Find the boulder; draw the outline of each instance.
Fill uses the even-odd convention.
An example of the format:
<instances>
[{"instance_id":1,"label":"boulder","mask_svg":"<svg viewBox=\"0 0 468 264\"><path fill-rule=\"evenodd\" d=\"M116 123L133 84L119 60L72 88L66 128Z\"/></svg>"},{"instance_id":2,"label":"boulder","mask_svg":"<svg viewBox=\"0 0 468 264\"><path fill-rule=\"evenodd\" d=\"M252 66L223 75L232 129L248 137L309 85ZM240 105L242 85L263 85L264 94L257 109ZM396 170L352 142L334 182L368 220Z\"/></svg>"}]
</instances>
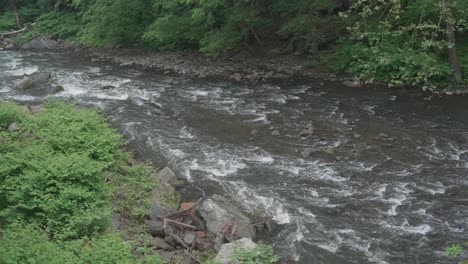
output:
<instances>
[{"instance_id":1,"label":"boulder","mask_svg":"<svg viewBox=\"0 0 468 264\"><path fill-rule=\"evenodd\" d=\"M46 37L42 35L39 35L32 39L27 43L22 46L23 49L43 49L52 48L57 46L57 42Z\"/></svg>"},{"instance_id":2,"label":"boulder","mask_svg":"<svg viewBox=\"0 0 468 264\"><path fill-rule=\"evenodd\" d=\"M256 247L256 245L251 239L247 238L244 238L233 242L222 245L220 250L214 260L215 263L224 264L233 264L236 263L232 261L232 257L235 249L252 249Z\"/></svg>"},{"instance_id":3,"label":"boulder","mask_svg":"<svg viewBox=\"0 0 468 264\"><path fill-rule=\"evenodd\" d=\"M34 106L29 106L29 109L32 114L40 113L40 112L44 111L44 107L41 105L36 105Z\"/></svg>"},{"instance_id":4,"label":"boulder","mask_svg":"<svg viewBox=\"0 0 468 264\"><path fill-rule=\"evenodd\" d=\"M242 238L246 237L249 238L255 238L255 233L253 229L250 224L251 220L244 214L234 205L228 201L223 197L218 195L214 195L213 197L204 201L201 205L199 211L204 220L205 220L208 231L215 235L219 234L223 227L230 224L236 226L236 231L237 237Z\"/></svg>"},{"instance_id":5,"label":"boulder","mask_svg":"<svg viewBox=\"0 0 468 264\"><path fill-rule=\"evenodd\" d=\"M175 248L171 245L164 239L159 237L156 237L150 241L151 245L157 249L160 249L170 251L175 250Z\"/></svg>"},{"instance_id":6,"label":"boulder","mask_svg":"<svg viewBox=\"0 0 468 264\"><path fill-rule=\"evenodd\" d=\"M33 73L27 76L27 77L31 79L31 80L34 84L41 83L47 83L51 77L51 73L47 72L37 71Z\"/></svg>"},{"instance_id":7,"label":"boulder","mask_svg":"<svg viewBox=\"0 0 468 264\"><path fill-rule=\"evenodd\" d=\"M26 90L30 88L33 84L33 82L30 78L26 77L24 78L20 81L17 83L16 84L16 88L20 90Z\"/></svg>"},{"instance_id":8,"label":"boulder","mask_svg":"<svg viewBox=\"0 0 468 264\"><path fill-rule=\"evenodd\" d=\"M148 230L149 234L150 234L155 237L164 237L165 235L165 231L163 222L159 220L151 220L147 222Z\"/></svg>"},{"instance_id":9,"label":"boulder","mask_svg":"<svg viewBox=\"0 0 468 264\"><path fill-rule=\"evenodd\" d=\"M280 136L280 132L278 130L274 130L271 134L273 136Z\"/></svg>"},{"instance_id":10,"label":"boulder","mask_svg":"<svg viewBox=\"0 0 468 264\"><path fill-rule=\"evenodd\" d=\"M153 204L150 210L150 212L149 214L151 219L154 221L160 220L162 217L168 214L173 213L177 211L177 207L169 205L161 205L160 199L159 196L155 199L153 197Z\"/></svg>"},{"instance_id":11,"label":"boulder","mask_svg":"<svg viewBox=\"0 0 468 264\"><path fill-rule=\"evenodd\" d=\"M166 167L160 171L156 174L156 176L160 182L164 182L167 183L172 186L178 188L178 187L182 187L186 185L186 182L183 180L179 179L176 175L173 170L168 167Z\"/></svg>"},{"instance_id":12,"label":"boulder","mask_svg":"<svg viewBox=\"0 0 468 264\"><path fill-rule=\"evenodd\" d=\"M194 243L196 237L195 233L191 232L189 232L185 234L183 238L184 243L190 246Z\"/></svg>"},{"instance_id":13,"label":"boulder","mask_svg":"<svg viewBox=\"0 0 468 264\"><path fill-rule=\"evenodd\" d=\"M152 206L149 215L152 220L160 220L164 216L170 213L176 212L179 206L180 197L174 188L169 182L174 180L174 176L173 172L169 169L165 169L153 175L160 183L153 189L152 194Z\"/></svg>"},{"instance_id":14,"label":"boulder","mask_svg":"<svg viewBox=\"0 0 468 264\"><path fill-rule=\"evenodd\" d=\"M14 132L20 129L19 128L19 127L17 123L16 122L11 124L10 124L8 128L9 133L10 132Z\"/></svg>"}]
</instances>

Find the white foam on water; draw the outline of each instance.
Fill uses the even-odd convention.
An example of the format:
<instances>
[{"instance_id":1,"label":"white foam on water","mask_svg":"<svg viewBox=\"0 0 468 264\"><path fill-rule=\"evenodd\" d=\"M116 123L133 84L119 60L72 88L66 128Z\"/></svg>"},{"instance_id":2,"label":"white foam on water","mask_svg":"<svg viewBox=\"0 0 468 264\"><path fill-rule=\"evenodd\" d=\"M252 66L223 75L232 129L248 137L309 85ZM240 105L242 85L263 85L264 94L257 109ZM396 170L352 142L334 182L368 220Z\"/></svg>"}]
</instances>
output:
<instances>
[{"instance_id":1,"label":"white foam on water","mask_svg":"<svg viewBox=\"0 0 468 264\"><path fill-rule=\"evenodd\" d=\"M38 71L40 69L36 66L27 66L23 67L5 71L5 74L11 76L22 76L31 74Z\"/></svg>"},{"instance_id":2,"label":"white foam on water","mask_svg":"<svg viewBox=\"0 0 468 264\"><path fill-rule=\"evenodd\" d=\"M416 186L416 188L431 194L433 195L440 194L444 194L447 188L441 183L440 182L436 182L434 183L427 183L423 185L420 184Z\"/></svg>"},{"instance_id":3,"label":"white foam on water","mask_svg":"<svg viewBox=\"0 0 468 264\"><path fill-rule=\"evenodd\" d=\"M181 128L179 136L180 138L189 139L193 139L194 137L194 135L193 135L188 131L186 126L185 126Z\"/></svg>"},{"instance_id":4,"label":"white foam on water","mask_svg":"<svg viewBox=\"0 0 468 264\"><path fill-rule=\"evenodd\" d=\"M6 93L10 92L10 88L9 88L5 86L0 88L0 93Z\"/></svg>"},{"instance_id":5,"label":"white foam on water","mask_svg":"<svg viewBox=\"0 0 468 264\"><path fill-rule=\"evenodd\" d=\"M388 223L384 222L382 224L384 227L395 230L400 231L404 233L413 234L425 235L430 232L432 231L432 227L428 224L424 224L416 226L411 226L406 219L405 219L403 223L400 225L392 225Z\"/></svg>"},{"instance_id":6,"label":"white foam on water","mask_svg":"<svg viewBox=\"0 0 468 264\"><path fill-rule=\"evenodd\" d=\"M245 183L241 182L230 182L236 191L234 195L238 196L243 202L243 206L246 206L251 212L255 212L257 208L265 210L268 214L272 216L275 221L279 224L286 224L291 223L291 217L287 210L283 206L281 202L271 197L260 195L254 190L249 188Z\"/></svg>"},{"instance_id":7,"label":"white foam on water","mask_svg":"<svg viewBox=\"0 0 468 264\"><path fill-rule=\"evenodd\" d=\"M378 198L383 198L387 189L388 184L385 184L381 185L378 189L374 191L374 193L377 197Z\"/></svg>"}]
</instances>

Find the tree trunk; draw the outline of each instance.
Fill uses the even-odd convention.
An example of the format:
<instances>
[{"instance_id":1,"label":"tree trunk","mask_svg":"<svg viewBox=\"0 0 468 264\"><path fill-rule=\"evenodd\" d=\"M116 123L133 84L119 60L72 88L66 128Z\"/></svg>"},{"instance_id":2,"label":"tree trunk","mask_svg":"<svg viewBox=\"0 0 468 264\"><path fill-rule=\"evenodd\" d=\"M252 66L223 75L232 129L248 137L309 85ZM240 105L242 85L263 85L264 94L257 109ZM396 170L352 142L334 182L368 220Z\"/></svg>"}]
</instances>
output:
<instances>
[{"instance_id":1,"label":"tree trunk","mask_svg":"<svg viewBox=\"0 0 468 264\"><path fill-rule=\"evenodd\" d=\"M447 38L449 45L448 50L450 63L454 71L456 81L460 82L463 79L460 65L458 61L456 48L455 25L455 19L453 15L453 9L452 0L444 0L446 17L447 31Z\"/></svg>"},{"instance_id":2,"label":"tree trunk","mask_svg":"<svg viewBox=\"0 0 468 264\"><path fill-rule=\"evenodd\" d=\"M12 11L14 12L16 17L16 21L18 29L21 29L22 28L21 23L20 17L17 9L16 0L9 0Z\"/></svg>"}]
</instances>

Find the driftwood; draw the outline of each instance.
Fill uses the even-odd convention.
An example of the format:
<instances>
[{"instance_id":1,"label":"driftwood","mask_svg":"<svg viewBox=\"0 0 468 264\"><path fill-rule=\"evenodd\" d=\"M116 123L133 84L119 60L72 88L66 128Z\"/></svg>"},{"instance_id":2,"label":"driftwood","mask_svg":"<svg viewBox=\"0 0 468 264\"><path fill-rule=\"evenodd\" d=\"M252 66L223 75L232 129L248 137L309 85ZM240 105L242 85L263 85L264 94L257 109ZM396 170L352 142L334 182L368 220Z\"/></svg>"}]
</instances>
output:
<instances>
[{"instance_id":1,"label":"driftwood","mask_svg":"<svg viewBox=\"0 0 468 264\"><path fill-rule=\"evenodd\" d=\"M25 32L26 31L32 27L32 26L36 25L37 22L33 23L28 27L25 27L19 30L9 32L1 33L0 32L0 37L2 37L14 35Z\"/></svg>"},{"instance_id":2,"label":"driftwood","mask_svg":"<svg viewBox=\"0 0 468 264\"><path fill-rule=\"evenodd\" d=\"M167 227L165 226L169 223L175 224L180 226L195 230L198 230L199 228L192 225L187 224L174 220L165 218L163 219L164 227L165 228Z\"/></svg>"},{"instance_id":3,"label":"driftwood","mask_svg":"<svg viewBox=\"0 0 468 264\"><path fill-rule=\"evenodd\" d=\"M185 213L190 211L201 203L202 199L199 199L197 202L190 207L186 209L182 210L172 213L166 215L160 218L164 219L167 219L178 215L185 214Z\"/></svg>"}]
</instances>

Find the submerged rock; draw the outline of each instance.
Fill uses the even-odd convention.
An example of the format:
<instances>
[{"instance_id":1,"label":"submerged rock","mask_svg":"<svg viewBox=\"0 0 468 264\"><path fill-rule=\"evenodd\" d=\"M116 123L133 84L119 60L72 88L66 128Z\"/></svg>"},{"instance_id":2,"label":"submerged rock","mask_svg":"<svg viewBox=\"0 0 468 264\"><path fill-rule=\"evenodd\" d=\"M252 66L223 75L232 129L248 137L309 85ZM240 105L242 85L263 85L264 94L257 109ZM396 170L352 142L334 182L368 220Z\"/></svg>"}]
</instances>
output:
<instances>
[{"instance_id":1,"label":"submerged rock","mask_svg":"<svg viewBox=\"0 0 468 264\"><path fill-rule=\"evenodd\" d=\"M247 238L244 238L233 242L222 245L220 250L214 260L215 263L224 264L232 264L236 263L231 260L235 249L252 249L256 247L256 245L251 239Z\"/></svg>"},{"instance_id":2,"label":"submerged rock","mask_svg":"<svg viewBox=\"0 0 468 264\"><path fill-rule=\"evenodd\" d=\"M47 72L37 71L27 76L32 80L32 82L36 84L39 83L47 83L51 77L51 73L49 72Z\"/></svg>"},{"instance_id":3,"label":"submerged rock","mask_svg":"<svg viewBox=\"0 0 468 264\"><path fill-rule=\"evenodd\" d=\"M217 236L226 225L232 225L236 227L236 236L240 238L255 238L255 233L253 229L250 224L252 221L233 204L223 197L218 195L214 195L213 197L204 201L201 205L199 211L204 220L205 220L208 231Z\"/></svg>"}]
</instances>

